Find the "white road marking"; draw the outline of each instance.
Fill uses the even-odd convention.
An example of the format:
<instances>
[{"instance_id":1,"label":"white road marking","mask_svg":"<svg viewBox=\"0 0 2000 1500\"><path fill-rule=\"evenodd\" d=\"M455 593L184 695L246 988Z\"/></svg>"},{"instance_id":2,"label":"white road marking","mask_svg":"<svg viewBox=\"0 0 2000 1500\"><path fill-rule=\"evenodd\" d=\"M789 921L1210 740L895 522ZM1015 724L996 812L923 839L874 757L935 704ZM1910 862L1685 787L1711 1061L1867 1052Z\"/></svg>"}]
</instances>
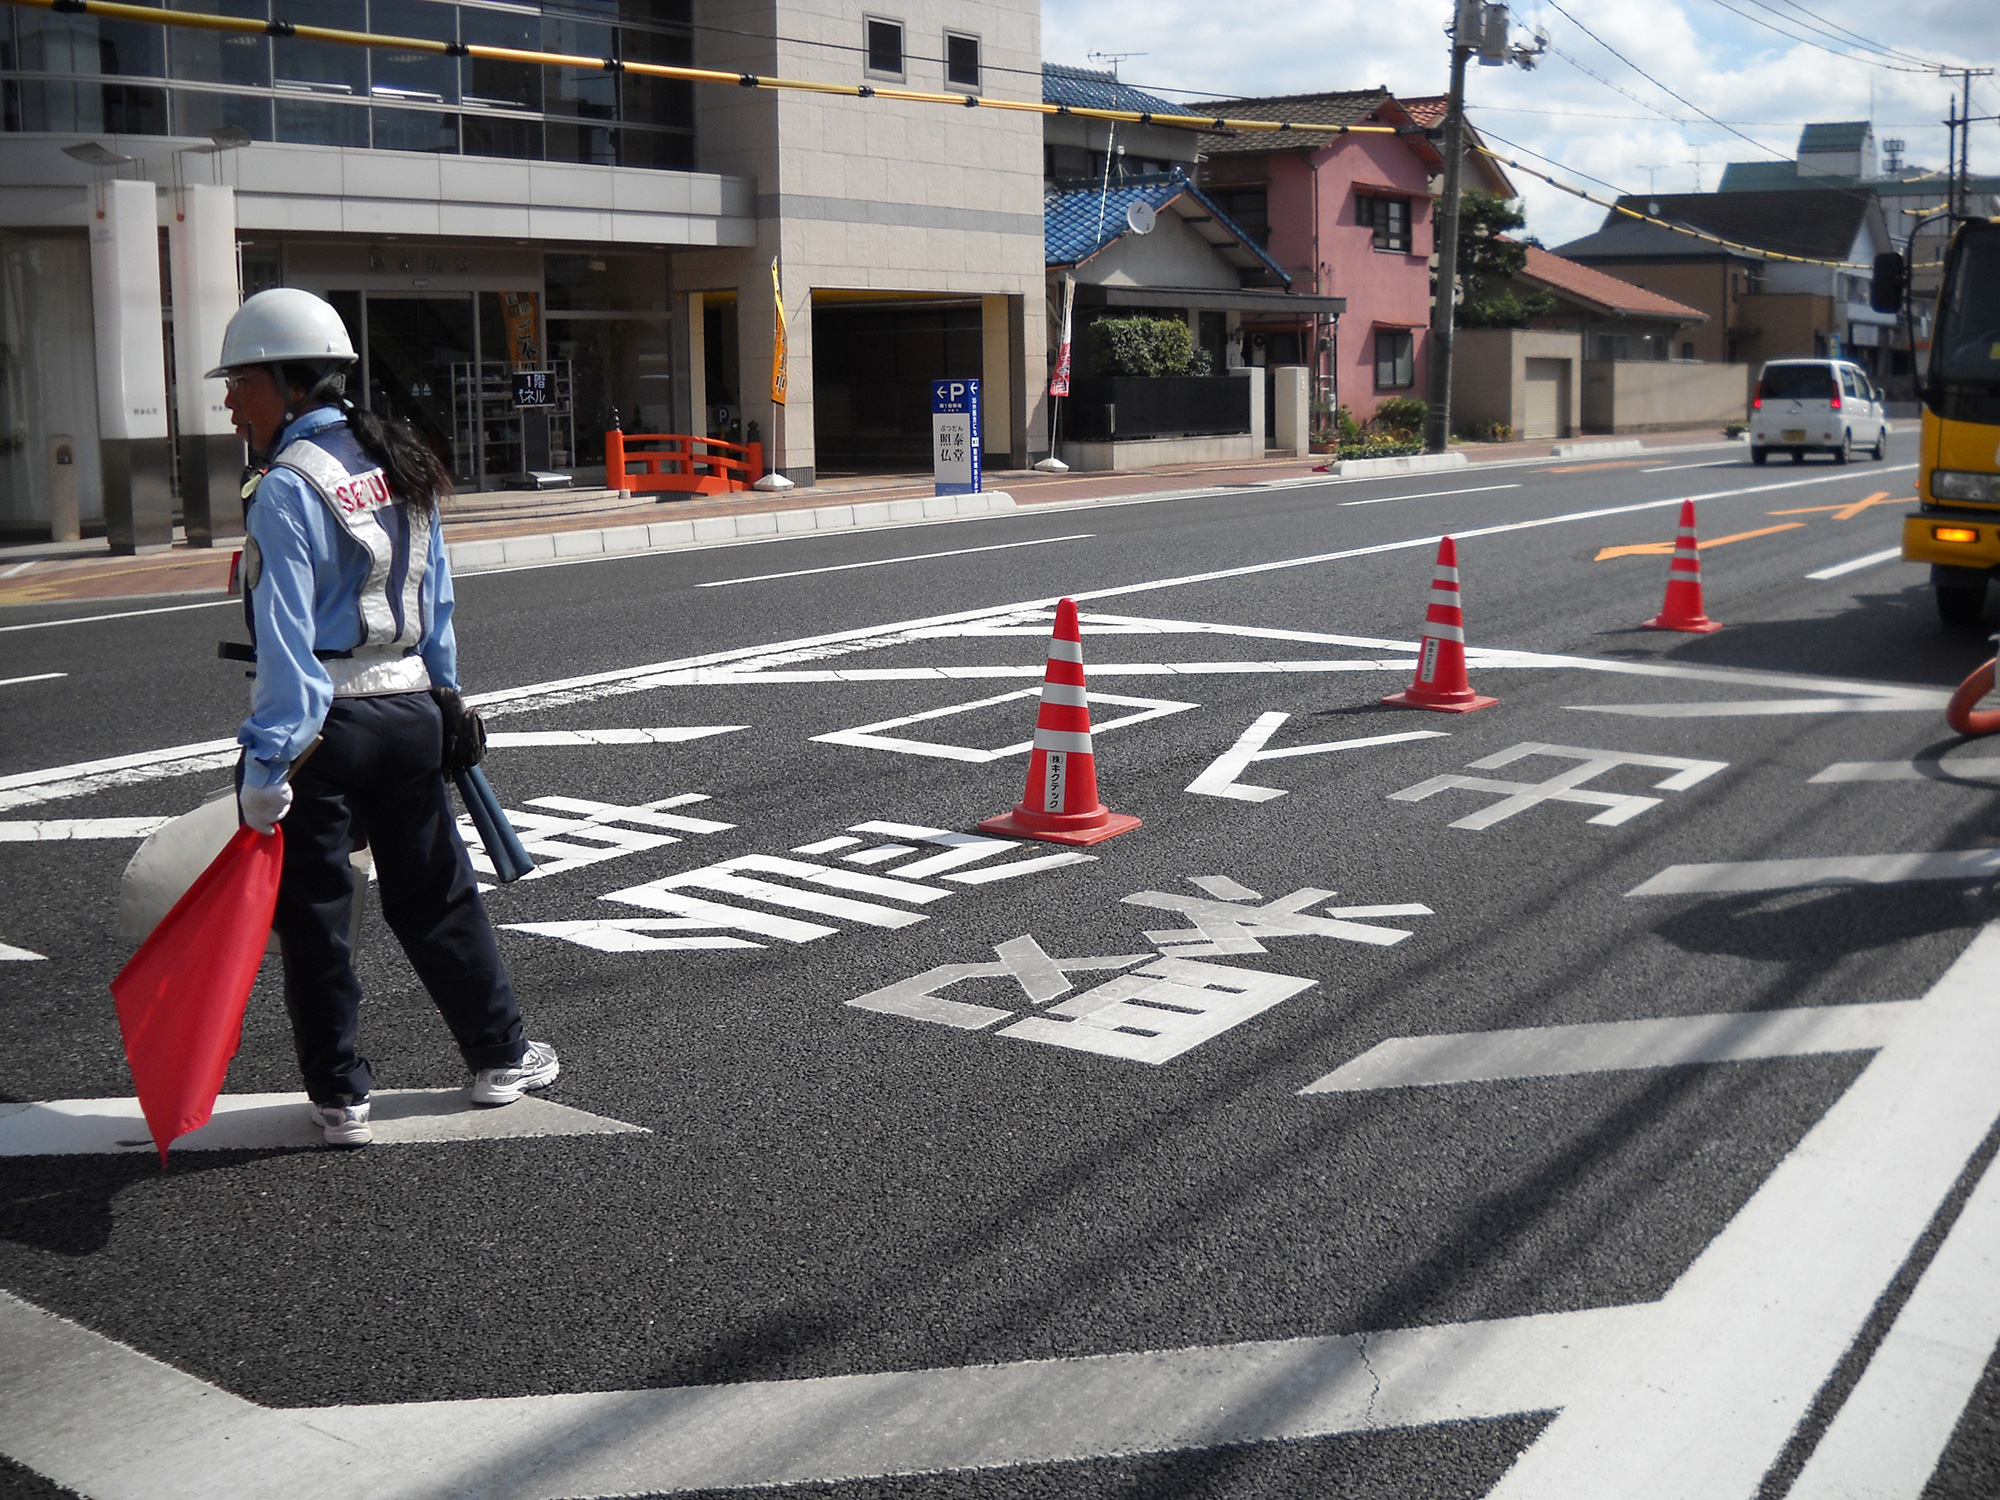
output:
<instances>
[{"instance_id":1,"label":"white road marking","mask_svg":"<svg viewBox=\"0 0 2000 1500\"><path fill-rule=\"evenodd\" d=\"M1513 483L1488 485L1457 489L1423 492L1414 494L1396 495L1338 503L1342 507L1362 506L1398 501L1515 489L1523 487L1521 483Z\"/></svg>"},{"instance_id":2,"label":"white road marking","mask_svg":"<svg viewBox=\"0 0 2000 1500\"><path fill-rule=\"evenodd\" d=\"M1578 760L1580 764L1536 784L1456 775L1441 775L1389 795L1387 800L1417 802L1443 791L1458 790L1499 794L1500 800L1449 825L1458 829L1483 830L1548 801L1580 803L1604 808L1587 821L1596 826L1620 826L1659 804L1663 799L1591 789L1583 784L1619 766L1629 765L1668 770L1673 773L1654 784L1656 790L1684 791L1726 768L1727 763L1526 742L1470 763L1468 769L1496 769L1533 755Z\"/></svg>"},{"instance_id":3,"label":"white road marking","mask_svg":"<svg viewBox=\"0 0 2000 1500\"><path fill-rule=\"evenodd\" d=\"M1903 553L1900 545L1873 553L1804 575L1811 581L1827 581L1894 560L1899 560Z\"/></svg>"},{"instance_id":4,"label":"white road marking","mask_svg":"<svg viewBox=\"0 0 2000 1500\"><path fill-rule=\"evenodd\" d=\"M1000 1029L994 1035L1159 1066L1240 1025L1314 985L1313 979L1164 957L1074 997L1049 1006L1046 1014L1028 1016Z\"/></svg>"},{"instance_id":5,"label":"white road marking","mask_svg":"<svg viewBox=\"0 0 2000 1500\"><path fill-rule=\"evenodd\" d=\"M1035 687L811 737L814 742L888 750L906 754L984 764L1031 751L1032 740L985 750L891 736L883 731L965 714L1013 701L1038 697L1042 689ZM1133 698L1101 693L1091 695L1092 704L1131 707L1141 711L1093 723L1094 735L1193 709L1200 705L1176 701ZM1046 667L1039 665L1032 669L1033 676L1042 677Z\"/></svg>"},{"instance_id":6,"label":"white road marking","mask_svg":"<svg viewBox=\"0 0 2000 1500\"><path fill-rule=\"evenodd\" d=\"M81 617L77 617L0 626L0 633L84 624L231 605L240 605L240 600L234 597L173 606L166 606Z\"/></svg>"},{"instance_id":7,"label":"white road marking","mask_svg":"<svg viewBox=\"0 0 2000 1500\"><path fill-rule=\"evenodd\" d=\"M35 558L30 560L17 564L0 571L0 579L16 577L34 568L40 560Z\"/></svg>"},{"instance_id":8,"label":"white road marking","mask_svg":"<svg viewBox=\"0 0 2000 1500\"><path fill-rule=\"evenodd\" d=\"M62 672L50 672L3 679L0 679L0 687L64 678L69 674Z\"/></svg>"},{"instance_id":9,"label":"white road marking","mask_svg":"<svg viewBox=\"0 0 2000 1500\"><path fill-rule=\"evenodd\" d=\"M1051 597L797 639L773 645L741 647L671 661L614 669L473 695L466 700L492 717L707 681L786 681L769 669L837 655L876 650L950 626L972 624L1054 607ZM231 764L238 750L234 740L219 740L0 777L0 809L86 794L111 786ZM1634 675L1805 688L1817 680L1824 690L1870 695L1885 692L1881 684L1854 684L1718 668L1695 668L1510 651L1467 653L1483 670L1498 667L1564 667ZM1082 592L1073 596L1080 603L1436 546L1440 535L1431 534L1392 542ZM1838 473L1686 497L1677 497L1453 532L1460 541L1681 505L1683 499L1720 500L1832 482L1855 482L1854 475ZM921 669L921 676L1025 676L1025 672L1003 669ZM1240 672L1293 670L1289 664L1213 663L1209 670ZM1313 670L1409 670L1408 660L1373 668L1364 663L1318 664ZM1188 671L1187 666L1148 668L1157 674ZM1414 652L1415 642L1388 642L1395 650ZM840 680L815 675L802 681ZM1915 467L1904 463L1879 472ZM1934 694L1940 708L1947 695Z\"/></svg>"},{"instance_id":10,"label":"white road marking","mask_svg":"<svg viewBox=\"0 0 2000 1500\"><path fill-rule=\"evenodd\" d=\"M1301 1094L1359 1092L1766 1059L1880 1049L1918 1002L1899 1001L1555 1026L1496 1031L1390 1038L1300 1090Z\"/></svg>"},{"instance_id":11,"label":"white road marking","mask_svg":"<svg viewBox=\"0 0 2000 1500\"><path fill-rule=\"evenodd\" d=\"M46 956L15 946L0 942L0 962L46 961Z\"/></svg>"},{"instance_id":12,"label":"white road marking","mask_svg":"<svg viewBox=\"0 0 2000 1500\"><path fill-rule=\"evenodd\" d=\"M1810 778L1808 784L1838 784L1858 782L1907 782L2000 779L2000 759L1969 757L1948 761L1932 759L1918 761L1848 762L1833 763Z\"/></svg>"},{"instance_id":13,"label":"white road marking","mask_svg":"<svg viewBox=\"0 0 2000 1500\"><path fill-rule=\"evenodd\" d=\"M1492 1500L1710 1500L1752 1496L2000 1115L2000 1010L1991 999L2000 978L2000 926L1986 926L1855 1080L1656 1304L1618 1329L1575 1389L1576 1394L1488 1494Z\"/></svg>"},{"instance_id":14,"label":"white road marking","mask_svg":"<svg viewBox=\"0 0 2000 1500\"><path fill-rule=\"evenodd\" d=\"M841 856L846 862L871 865L892 861L917 852L914 846L893 843L865 849ZM909 871L897 871L899 876L907 876Z\"/></svg>"},{"instance_id":15,"label":"white road marking","mask_svg":"<svg viewBox=\"0 0 2000 1500\"><path fill-rule=\"evenodd\" d=\"M0 821L0 842L22 842L87 840L143 839L172 820L166 816L30 821Z\"/></svg>"},{"instance_id":16,"label":"white road marking","mask_svg":"<svg viewBox=\"0 0 2000 1500\"><path fill-rule=\"evenodd\" d=\"M1938 1251L1786 1497L1797 1500L1920 1500L2000 1337L2000 1171L1988 1166Z\"/></svg>"},{"instance_id":17,"label":"white road marking","mask_svg":"<svg viewBox=\"0 0 2000 1500\"><path fill-rule=\"evenodd\" d=\"M816 855L830 852L860 844L861 840L848 836L835 836L795 848L790 852Z\"/></svg>"},{"instance_id":18,"label":"white road marking","mask_svg":"<svg viewBox=\"0 0 2000 1500\"><path fill-rule=\"evenodd\" d=\"M1716 467L1734 466L1740 464L1742 459L1733 459L1687 464L1640 469L1640 474L1654 474L1666 472L1675 472Z\"/></svg>"},{"instance_id":19,"label":"white road marking","mask_svg":"<svg viewBox=\"0 0 2000 1500\"><path fill-rule=\"evenodd\" d=\"M1989 880L2000 874L2000 849L1977 848L1944 852L1824 857L1741 862L1672 865L1626 893L1628 897L1699 895L1769 891L1819 886L1874 885L1930 881Z\"/></svg>"},{"instance_id":20,"label":"white road marking","mask_svg":"<svg viewBox=\"0 0 2000 1500\"><path fill-rule=\"evenodd\" d=\"M1749 700L1612 705L1570 705L1571 710L1648 718L1700 718L1868 713L1940 712L1949 700L1948 692L1908 691L1891 696Z\"/></svg>"},{"instance_id":21,"label":"white road marking","mask_svg":"<svg viewBox=\"0 0 2000 1500\"><path fill-rule=\"evenodd\" d=\"M1080 863L1094 861L1096 857L1072 851L1065 851L1006 863L1002 865L948 874L942 878L953 882L973 886L993 883Z\"/></svg>"},{"instance_id":22,"label":"white road marking","mask_svg":"<svg viewBox=\"0 0 2000 1500\"><path fill-rule=\"evenodd\" d=\"M736 825L667 812L671 808L708 800L707 794L685 793L632 807L554 795L529 800L526 810L505 810L527 852L538 862L523 880L534 880L680 842L679 833L711 834L729 830ZM461 814L458 823L473 869L490 877L497 873L469 814Z\"/></svg>"},{"instance_id":23,"label":"white road marking","mask_svg":"<svg viewBox=\"0 0 2000 1500\"><path fill-rule=\"evenodd\" d=\"M1207 767L1185 790L1193 794L1248 801L1265 801L1286 795L1285 790L1239 784L1237 779L1252 763L1444 736L1443 731L1415 731L1314 744L1269 751L1262 748L1291 715L1275 711L1262 714L1235 744Z\"/></svg>"},{"instance_id":24,"label":"white road marking","mask_svg":"<svg viewBox=\"0 0 2000 1500\"><path fill-rule=\"evenodd\" d=\"M1554 1410L1575 1397L1574 1371L1632 1317L1631 1309L1592 1309L1481 1322L1124 1354L695 1387L296 1409L263 1408L0 1291L0 1450L64 1486L106 1500L212 1500L323 1492L411 1499L490 1488L496 1454L506 1456L509 1500L775 1486L1014 1466L1393 1430Z\"/></svg>"},{"instance_id":25,"label":"white road marking","mask_svg":"<svg viewBox=\"0 0 2000 1500\"><path fill-rule=\"evenodd\" d=\"M488 748L511 748L678 743L748 729L746 725L719 725L715 726L691 726L533 731L490 731L487 738Z\"/></svg>"},{"instance_id":26,"label":"white road marking","mask_svg":"<svg viewBox=\"0 0 2000 1500\"><path fill-rule=\"evenodd\" d=\"M568 1135L646 1133L641 1127L529 1096L501 1109L469 1104L463 1089L389 1090L372 1094L371 1123L378 1146ZM156 1149L136 1098L100 1098L0 1104L0 1157L152 1152ZM172 1152L321 1146L321 1133L310 1118L304 1093L221 1094L210 1123L174 1141Z\"/></svg>"},{"instance_id":27,"label":"white road marking","mask_svg":"<svg viewBox=\"0 0 2000 1500\"><path fill-rule=\"evenodd\" d=\"M680 951L738 948L763 948L763 944L715 933L713 929L725 923L712 916L688 916L668 918L608 919L502 924L507 930L560 939L603 952ZM762 932L766 926L781 926L782 930L765 934L799 943L834 934L837 929L759 914L754 925L746 913L739 919L734 908L691 900L675 902L675 907L703 907L732 914L728 925Z\"/></svg>"},{"instance_id":28,"label":"white road marking","mask_svg":"<svg viewBox=\"0 0 2000 1500\"><path fill-rule=\"evenodd\" d=\"M781 580L819 574L962 556L998 550L1006 550L1090 539L1097 534L1083 533L960 549L804 569L698 583L696 587L711 588L767 581Z\"/></svg>"},{"instance_id":29,"label":"white road marking","mask_svg":"<svg viewBox=\"0 0 2000 1500\"><path fill-rule=\"evenodd\" d=\"M1122 898L1123 903L1178 913L1191 924L1187 929L1146 931L1145 937L1172 958L1188 958L1265 953L1264 941L1300 937L1321 937L1381 947L1393 946L1412 936L1408 930L1379 926L1358 920L1363 917L1433 915L1429 907L1414 903L1357 907L1326 907L1326 917L1308 916L1303 909L1323 903L1337 892L1304 887L1255 907L1242 904L1259 899L1259 894L1231 880L1223 890L1234 892L1218 898L1213 878L1189 878L1211 895L1207 898L1147 890Z\"/></svg>"}]
</instances>

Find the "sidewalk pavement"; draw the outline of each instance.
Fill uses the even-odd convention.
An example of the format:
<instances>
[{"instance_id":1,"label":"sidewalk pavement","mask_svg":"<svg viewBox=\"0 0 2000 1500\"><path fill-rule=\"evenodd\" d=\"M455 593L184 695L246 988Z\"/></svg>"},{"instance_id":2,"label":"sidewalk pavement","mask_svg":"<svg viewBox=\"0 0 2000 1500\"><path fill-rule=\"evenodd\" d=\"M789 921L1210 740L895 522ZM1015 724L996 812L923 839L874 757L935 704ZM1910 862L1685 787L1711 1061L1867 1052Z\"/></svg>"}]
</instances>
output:
<instances>
[{"instance_id":1,"label":"sidewalk pavement","mask_svg":"<svg viewBox=\"0 0 2000 1500\"><path fill-rule=\"evenodd\" d=\"M572 557L717 545L768 535L857 529L1080 503L1146 499L1313 482L1324 455L1222 464L1191 464L1127 472L1048 474L1032 471L988 471L985 495L934 498L928 474L876 475L825 479L810 489L711 496L625 497L611 490L479 493L452 497L442 508L455 573L475 573ZM219 539L213 548L190 548L182 538L169 549L135 556L111 556L101 538L72 543L32 543L0 547L0 606L225 594L239 538ZM1552 458L1555 443L1516 443L1455 445L1472 466ZM1644 451L1727 445L1708 429L1648 435ZM1567 463L1591 463L1589 439L1563 445ZM1628 439L1602 461L1633 464Z\"/></svg>"}]
</instances>

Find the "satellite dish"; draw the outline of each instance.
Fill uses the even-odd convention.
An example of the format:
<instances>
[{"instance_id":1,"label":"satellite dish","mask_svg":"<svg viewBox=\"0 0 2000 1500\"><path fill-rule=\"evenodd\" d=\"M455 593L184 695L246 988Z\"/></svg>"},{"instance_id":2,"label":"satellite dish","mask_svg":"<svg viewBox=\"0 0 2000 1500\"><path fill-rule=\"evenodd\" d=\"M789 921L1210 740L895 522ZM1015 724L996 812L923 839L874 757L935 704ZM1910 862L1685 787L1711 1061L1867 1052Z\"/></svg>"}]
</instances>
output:
<instances>
[{"instance_id":1,"label":"satellite dish","mask_svg":"<svg viewBox=\"0 0 2000 1500\"><path fill-rule=\"evenodd\" d=\"M1142 235L1150 233L1154 229L1157 218L1156 211L1149 205L1141 201L1134 201L1128 205L1125 216L1128 228L1133 234Z\"/></svg>"}]
</instances>

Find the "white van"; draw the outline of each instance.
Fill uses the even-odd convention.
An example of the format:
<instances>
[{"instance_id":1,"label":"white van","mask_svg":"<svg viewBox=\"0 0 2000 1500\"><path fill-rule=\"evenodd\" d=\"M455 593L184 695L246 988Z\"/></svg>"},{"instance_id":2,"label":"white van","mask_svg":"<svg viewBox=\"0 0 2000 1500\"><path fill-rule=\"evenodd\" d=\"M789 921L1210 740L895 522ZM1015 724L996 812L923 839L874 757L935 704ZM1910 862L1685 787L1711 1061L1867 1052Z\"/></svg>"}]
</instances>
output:
<instances>
[{"instance_id":1,"label":"white van","mask_svg":"<svg viewBox=\"0 0 2000 1500\"><path fill-rule=\"evenodd\" d=\"M1862 367L1846 361L1826 359L1798 359L1769 362L1764 366L1752 404L1750 434L1752 463L1763 465L1773 451L1789 452L1795 464L1811 451L1832 453L1836 463L1846 463L1858 445L1867 448L1872 459L1882 460L1890 427L1885 399Z\"/></svg>"}]
</instances>

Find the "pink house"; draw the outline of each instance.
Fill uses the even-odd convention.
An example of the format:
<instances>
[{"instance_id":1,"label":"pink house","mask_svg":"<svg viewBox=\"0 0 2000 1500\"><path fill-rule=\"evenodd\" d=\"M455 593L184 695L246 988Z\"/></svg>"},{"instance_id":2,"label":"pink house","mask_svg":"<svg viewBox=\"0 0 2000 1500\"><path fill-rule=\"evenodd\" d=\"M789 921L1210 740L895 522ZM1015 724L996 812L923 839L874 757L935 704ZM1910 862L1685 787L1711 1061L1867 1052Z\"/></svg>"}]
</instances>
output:
<instances>
[{"instance_id":1,"label":"pink house","mask_svg":"<svg viewBox=\"0 0 2000 1500\"><path fill-rule=\"evenodd\" d=\"M1284 267L1298 290L1345 298L1347 310L1341 317L1244 318L1241 357L1245 363L1269 366L1304 364L1314 372L1315 424L1340 404L1365 421L1384 398L1424 395L1430 311L1434 197L1444 158L1426 134L1426 126L1384 88L1360 91L1203 102L1215 115L1305 123L1390 125L1401 133L1282 139L1268 133L1203 135L1200 185Z\"/></svg>"}]
</instances>

